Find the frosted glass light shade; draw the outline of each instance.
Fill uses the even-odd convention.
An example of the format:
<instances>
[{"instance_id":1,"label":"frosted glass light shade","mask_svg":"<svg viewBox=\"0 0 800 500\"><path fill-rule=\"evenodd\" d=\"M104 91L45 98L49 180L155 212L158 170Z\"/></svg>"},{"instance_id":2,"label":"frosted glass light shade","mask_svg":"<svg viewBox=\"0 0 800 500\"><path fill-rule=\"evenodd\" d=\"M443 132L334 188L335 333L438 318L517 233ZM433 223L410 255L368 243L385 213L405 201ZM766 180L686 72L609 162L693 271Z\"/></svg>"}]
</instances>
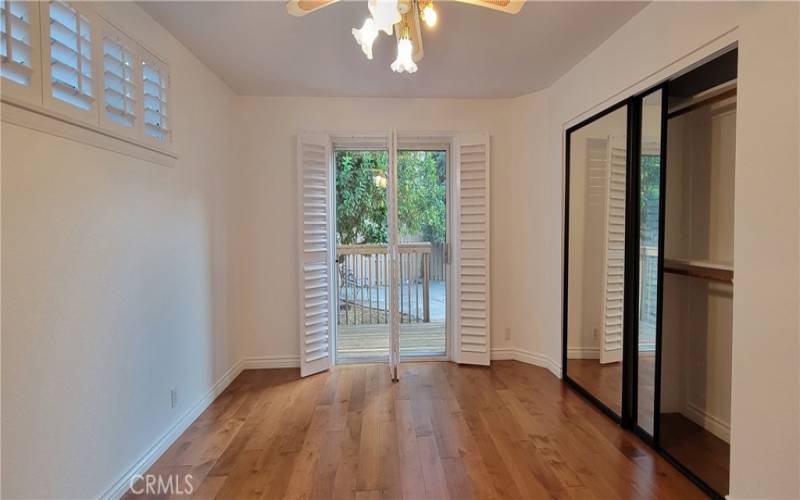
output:
<instances>
[{"instance_id":1,"label":"frosted glass light shade","mask_svg":"<svg viewBox=\"0 0 800 500\"><path fill-rule=\"evenodd\" d=\"M367 18L360 29L353 28L352 33L356 41L361 47L362 50L368 59L373 59L372 49L374 41L378 35L378 30L372 18Z\"/></svg>"},{"instance_id":2,"label":"frosted glass light shade","mask_svg":"<svg viewBox=\"0 0 800 500\"><path fill-rule=\"evenodd\" d=\"M392 35L394 25L401 21L402 17L398 8L398 0L368 0L368 8L371 14L377 29L383 31L388 35Z\"/></svg>"},{"instance_id":3,"label":"frosted glass light shade","mask_svg":"<svg viewBox=\"0 0 800 500\"><path fill-rule=\"evenodd\" d=\"M413 47L411 41L406 38L402 38L398 41L397 58L391 65L392 70L398 73L406 72L413 73L417 71L417 66L412 59Z\"/></svg>"}]
</instances>

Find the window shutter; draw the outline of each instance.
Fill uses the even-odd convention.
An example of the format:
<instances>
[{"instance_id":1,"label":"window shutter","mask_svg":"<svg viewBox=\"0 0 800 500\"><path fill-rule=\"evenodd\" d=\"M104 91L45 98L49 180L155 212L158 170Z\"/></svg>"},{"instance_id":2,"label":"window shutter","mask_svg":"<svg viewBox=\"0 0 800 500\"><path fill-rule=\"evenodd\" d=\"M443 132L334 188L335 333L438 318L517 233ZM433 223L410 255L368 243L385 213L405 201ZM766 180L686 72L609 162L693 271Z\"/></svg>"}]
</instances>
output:
<instances>
[{"instance_id":1,"label":"window shutter","mask_svg":"<svg viewBox=\"0 0 800 500\"><path fill-rule=\"evenodd\" d=\"M136 76L136 58L133 44L108 28L104 34L102 43L103 63L103 92L104 104L102 114L104 122L133 130L136 125L136 120L138 112Z\"/></svg>"},{"instance_id":2,"label":"window shutter","mask_svg":"<svg viewBox=\"0 0 800 500\"><path fill-rule=\"evenodd\" d=\"M605 268L603 277L604 285L603 308L603 330L600 357L601 364L622 361L623 327L623 307L625 252L625 216L626 194L626 148L624 138L611 137L608 142L607 163L608 167L605 214L606 218Z\"/></svg>"},{"instance_id":3,"label":"window shutter","mask_svg":"<svg viewBox=\"0 0 800 500\"><path fill-rule=\"evenodd\" d=\"M458 362L467 364L490 365L490 231L490 203L489 138L487 134L461 134L457 142L457 228L456 298L456 357Z\"/></svg>"},{"instance_id":4,"label":"window shutter","mask_svg":"<svg viewBox=\"0 0 800 500\"><path fill-rule=\"evenodd\" d=\"M41 82L38 73L39 69L38 36L38 2L14 1L1 0L0 5L0 62L0 75L3 79L3 94L23 99L40 105L41 95Z\"/></svg>"},{"instance_id":5,"label":"window shutter","mask_svg":"<svg viewBox=\"0 0 800 500\"><path fill-rule=\"evenodd\" d=\"M145 136L153 139L161 143L168 143L170 132L168 125L168 104L167 100L169 80L165 64L159 62L152 56L145 56L142 61L143 91L143 105L144 111L143 115L144 131Z\"/></svg>"},{"instance_id":6,"label":"window shutter","mask_svg":"<svg viewBox=\"0 0 800 500\"><path fill-rule=\"evenodd\" d=\"M299 296L300 358L301 376L306 376L329 369L331 365L331 341L333 322L333 311L331 302L332 280L330 273L332 266L332 232L331 215L329 210L331 191L330 151L329 138L324 134L300 133L298 137L297 153L299 240Z\"/></svg>"},{"instance_id":7,"label":"window shutter","mask_svg":"<svg viewBox=\"0 0 800 500\"><path fill-rule=\"evenodd\" d=\"M92 36L93 24L89 17L70 4L59 0L49 2L48 10L49 66L47 73L49 73L50 97L86 112L93 111L95 98L92 63Z\"/></svg>"}]
</instances>

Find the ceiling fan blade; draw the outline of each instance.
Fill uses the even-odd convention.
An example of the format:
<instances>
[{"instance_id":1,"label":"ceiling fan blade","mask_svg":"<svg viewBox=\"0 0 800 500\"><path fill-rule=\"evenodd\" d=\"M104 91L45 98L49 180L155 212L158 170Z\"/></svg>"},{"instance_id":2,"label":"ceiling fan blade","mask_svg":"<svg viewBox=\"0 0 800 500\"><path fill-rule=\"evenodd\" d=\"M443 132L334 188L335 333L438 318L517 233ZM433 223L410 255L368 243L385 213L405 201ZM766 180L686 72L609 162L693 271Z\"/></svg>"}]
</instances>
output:
<instances>
[{"instance_id":1,"label":"ceiling fan blade","mask_svg":"<svg viewBox=\"0 0 800 500\"><path fill-rule=\"evenodd\" d=\"M340 0L288 0L286 7L288 13L294 16L299 17L315 11L331 4L338 2Z\"/></svg>"},{"instance_id":2,"label":"ceiling fan blade","mask_svg":"<svg viewBox=\"0 0 800 500\"><path fill-rule=\"evenodd\" d=\"M409 39L411 40L413 47L412 59L414 62L418 62L424 57L424 51L422 37L422 31L420 25L420 18L417 1L412 4L411 11L404 15L404 18L407 19L409 31ZM395 30L397 40L399 40L402 34L402 30L399 28Z\"/></svg>"},{"instance_id":3,"label":"ceiling fan blade","mask_svg":"<svg viewBox=\"0 0 800 500\"><path fill-rule=\"evenodd\" d=\"M454 0L459 2L487 8L511 14L515 14L519 12L524 5L526 0Z\"/></svg>"}]
</instances>

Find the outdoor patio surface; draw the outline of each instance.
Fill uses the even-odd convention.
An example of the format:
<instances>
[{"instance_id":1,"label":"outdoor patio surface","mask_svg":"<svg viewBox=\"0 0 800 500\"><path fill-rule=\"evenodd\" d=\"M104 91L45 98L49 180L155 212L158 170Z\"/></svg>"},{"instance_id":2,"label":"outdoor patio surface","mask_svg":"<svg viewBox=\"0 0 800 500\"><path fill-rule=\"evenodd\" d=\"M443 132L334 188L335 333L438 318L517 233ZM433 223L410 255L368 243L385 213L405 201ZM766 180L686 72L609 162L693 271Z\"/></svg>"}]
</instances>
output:
<instances>
[{"instance_id":1,"label":"outdoor patio surface","mask_svg":"<svg viewBox=\"0 0 800 500\"><path fill-rule=\"evenodd\" d=\"M389 324L373 324L371 325L339 325L337 336L337 358L342 361L350 362L362 360L371 360L383 357L388 357L389 341ZM427 323L404 323L400 325L400 348L401 356L423 355L428 356L438 356L446 354L445 337L445 325L443 321Z\"/></svg>"}]
</instances>

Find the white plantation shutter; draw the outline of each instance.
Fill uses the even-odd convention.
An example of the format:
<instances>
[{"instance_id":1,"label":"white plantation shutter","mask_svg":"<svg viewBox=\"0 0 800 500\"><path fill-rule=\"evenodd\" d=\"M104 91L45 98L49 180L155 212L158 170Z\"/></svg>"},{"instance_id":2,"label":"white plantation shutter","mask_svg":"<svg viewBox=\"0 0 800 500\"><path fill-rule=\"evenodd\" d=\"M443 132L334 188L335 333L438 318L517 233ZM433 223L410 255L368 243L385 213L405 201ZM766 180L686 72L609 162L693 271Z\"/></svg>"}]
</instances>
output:
<instances>
[{"instance_id":1,"label":"white plantation shutter","mask_svg":"<svg viewBox=\"0 0 800 500\"><path fill-rule=\"evenodd\" d=\"M297 154L299 238L299 298L300 356L301 376L306 376L329 369L331 365L331 355L333 319L333 307L331 303L332 279L330 272L332 268L332 223L329 209L331 192L330 145L328 136L324 134L300 133L298 137Z\"/></svg>"},{"instance_id":2,"label":"white plantation shutter","mask_svg":"<svg viewBox=\"0 0 800 500\"><path fill-rule=\"evenodd\" d=\"M95 98L94 85L92 44L93 36L93 22L88 12L83 13L74 5L59 0L49 1L47 8L47 40L48 46L46 50L48 55L45 71L49 78L48 102L58 101L85 112L93 111Z\"/></svg>"},{"instance_id":3,"label":"white plantation shutter","mask_svg":"<svg viewBox=\"0 0 800 500\"><path fill-rule=\"evenodd\" d=\"M32 11L37 5L17 1L11 2L3 0L0 4L0 33L2 37L0 41L0 56L2 56L2 77L24 86L30 85L33 69L32 52Z\"/></svg>"},{"instance_id":4,"label":"white plantation shutter","mask_svg":"<svg viewBox=\"0 0 800 500\"><path fill-rule=\"evenodd\" d=\"M137 88L135 46L123 36L107 27L104 33L102 43L103 63L103 94L104 104L102 112L103 121L112 126L123 127L133 131L135 126L138 113L138 92Z\"/></svg>"},{"instance_id":5,"label":"white plantation shutter","mask_svg":"<svg viewBox=\"0 0 800 500\"><path fill-rule=\"evenodd\" d=\"M168 97L169 77L166 64L149 55L144 55L142 63L143 107L143 113L144 135L164 144L169 142L170 130L168 123Z\"/></svg>"},{"instance_id":6,"label":"white plantation shutter","mask_svg":"<svg viewBox=\"0 0 800 500\"><path fill-rule=\"evenodd\" d=\"M456 234L457 238L456 287L456 361L468 364L488 365L490 361L490 282L489 213L490 203L489 138L487 134L461 134L458 139L456 148L457 170L457 211Z\"/></svg>"},{"instance_id":7,"label":"white plantation shutter","mask_svg":"<svg viewBox=\"0 0 800 500\"><path fill-rule=\"evenodd\" d=\"M608 153L607 162L608 168L606 198L606 236L604 262L605 266L603 278L604 284L602 342L600 356L601 364L622 361L623 331L623 324L625 245L626 167L626 148L624 138L611 137L608 142Z\"/></svg>"},{"instance_id":8,"label":"white plantation shutter","mask_svg":"<svg viewBox=\"0 0 800 500\"><path fill-rule=\"evenodd\" d=\"M1 0L0 5L0 75L3 79L2 94L22 99L35 104L41 104L41 78L38 74L40 62L38 37L39 29L39 2L13 1Z\"/></svg>"}]
</instances>

